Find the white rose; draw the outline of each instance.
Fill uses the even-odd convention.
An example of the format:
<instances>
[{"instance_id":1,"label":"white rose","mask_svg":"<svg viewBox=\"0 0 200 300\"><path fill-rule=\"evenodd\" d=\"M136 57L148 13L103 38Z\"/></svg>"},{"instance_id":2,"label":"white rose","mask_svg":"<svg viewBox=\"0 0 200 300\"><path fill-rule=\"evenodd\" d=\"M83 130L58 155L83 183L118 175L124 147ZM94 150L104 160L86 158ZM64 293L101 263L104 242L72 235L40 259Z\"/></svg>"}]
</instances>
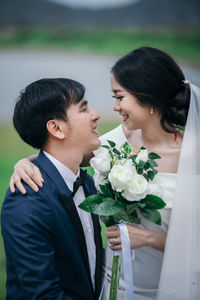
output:
<instances>
[{"instance_id":1,"label":"white rose","mask_svg":"<svg viewBox=\"0 0 200 300\"><path fill-rule=\"evenodd\" d=\"M94 170L103 174L105 174L109 172L110 168L111 157L108 151L104 148L102 148L100 152L94 157L90 160L90 164L94 169Z\"/></svg>"},{"instance_id":2,"label":"white rose","mask_svg":"<svg viewBox=\"0 0 200 300\"><path fill-rule=\"evenodd\" d=\"M128 183L133 175L133 172L131 167L125 166L118 164L120 165L114 165L110 172L108 177L110 182L111 182L112 188L118 192L120 192L125 189Z\"/></svg>"},{"instance_id":3,"label":"white rose","mask_svg":"<svg viewBox=\"0 0 200 300\"><path fill-rule=\"evenodd\" d=\"M134 173L136 173L136 169L134 165L133 164L131 159L119 159L121 160L116 160L114 163L114 165L121 165L126 167L127 168L131 168Z\"/></svg>"},{"instance_id":4,"label":"white rose","mask_svg":"<svg viewBox=\"0 0 200 300\"><path fill-rule=\"evenodd\" d=\"M109 181L105 179L105 176L98 172L95 172L94 176L93 177L95 184L96 189L99 191L100 191L100 189L99 185L103 185L107 183Z\"/></svg>"},{"instance_id":5,"label":"white rose","mask_svg":"<svg viewBox=\"0 0 200 300\"><path fill-rule=\"evenodd\" d=\"M148 158L148 151L145 149L141 150L140 150L139 154L137 156L136 161L135 159L136 163L139 163L140 159L141 160L145 162L147 162Z\"/></svg>"},{"instance_id":6,"label":"white rose","mask_svg":"<svg viewBox=\"0 0 200 300\"><path fill-rule=\"evenodd\" d=\"M145 198L147 194L148 190L148 183L146 179L141 175L137 174L132 177L126 188L123 192L122 194L125 199L131 201L137 201Z\"/></svg>"}]
</instances>

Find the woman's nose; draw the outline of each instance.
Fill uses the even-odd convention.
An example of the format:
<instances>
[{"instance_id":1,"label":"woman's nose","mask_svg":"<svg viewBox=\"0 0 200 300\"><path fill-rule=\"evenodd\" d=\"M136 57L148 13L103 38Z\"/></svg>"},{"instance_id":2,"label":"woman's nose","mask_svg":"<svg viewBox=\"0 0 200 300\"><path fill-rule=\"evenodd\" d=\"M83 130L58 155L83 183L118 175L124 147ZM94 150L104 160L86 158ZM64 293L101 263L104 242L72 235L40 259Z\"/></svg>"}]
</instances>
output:
<instances>
[{"instance_id":1,"label":"woman's nose","mask_svg":"<svg viewBox=\"0 0 200 300\"><path fill-rule=\"evenodd\" d=\"M120 111L120 107L119 100L116 99L114 102L113 109L115 111Z\"/></svg>"}]
</instances>

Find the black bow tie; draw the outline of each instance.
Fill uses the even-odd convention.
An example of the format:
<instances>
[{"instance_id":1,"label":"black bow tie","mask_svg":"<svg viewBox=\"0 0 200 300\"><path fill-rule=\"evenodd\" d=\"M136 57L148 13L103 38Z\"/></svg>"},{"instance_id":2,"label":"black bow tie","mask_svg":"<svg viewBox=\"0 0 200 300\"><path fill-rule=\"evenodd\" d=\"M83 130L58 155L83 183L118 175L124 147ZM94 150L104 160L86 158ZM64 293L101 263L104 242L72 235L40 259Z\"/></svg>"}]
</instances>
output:
<instances>
[{"instance_id":1,"label":"black bow tie","mask_svg":"<svg viewBox=\"0 0 200 300\"><path fill-rule=\"evenodd\" d=\"M68 199L73 199L73 198L80 186L83 186L87 172L86 170L80 170L80 174L77 178L73 184L73 191L68 195L67 196Z\"/></svg>"}]
</instances>

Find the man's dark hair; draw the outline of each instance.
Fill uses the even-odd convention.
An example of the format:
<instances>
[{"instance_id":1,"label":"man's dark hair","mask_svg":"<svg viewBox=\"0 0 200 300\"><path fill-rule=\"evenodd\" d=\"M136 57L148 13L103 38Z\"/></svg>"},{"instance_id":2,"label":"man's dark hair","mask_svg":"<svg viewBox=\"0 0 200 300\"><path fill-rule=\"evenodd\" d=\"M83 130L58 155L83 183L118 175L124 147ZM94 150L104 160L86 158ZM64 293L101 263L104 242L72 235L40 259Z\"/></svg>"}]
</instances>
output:
<instances>
[{"instance_id":1,"label":"man's dark hair","mask_svg":"<svg viewBox=\"0 0 200 300\"><path fill-rule=\"evenodd\" d=\"M47 143L48 133L46 126L47 122L52 119L59 119L67 121L66 112L70 105L80 102L84 98L85 89L83 85L73 80L62 78L50 79L42 79L34 82L29 85L21 92L14 109L13 122L15 128L22 139L28 144L35 148L42 149L45 144Z\"/></svg>"}]
</instances>

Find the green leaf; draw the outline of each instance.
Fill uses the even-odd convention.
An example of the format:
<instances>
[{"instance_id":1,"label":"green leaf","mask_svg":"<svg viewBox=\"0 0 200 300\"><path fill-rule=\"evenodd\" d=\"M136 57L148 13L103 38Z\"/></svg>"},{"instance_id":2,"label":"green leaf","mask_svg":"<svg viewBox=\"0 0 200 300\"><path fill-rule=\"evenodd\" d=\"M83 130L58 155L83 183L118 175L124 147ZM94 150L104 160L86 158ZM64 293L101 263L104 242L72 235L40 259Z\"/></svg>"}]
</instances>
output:
<instances>
[{"instance_id":1,"label":"green leaf","mask_svg":"<svg viewBox=\"0 0 200 300\"><path fill-rule=\"evenodd\" d=\"M126 142L126 144L125 142L123 148L127 155L129 155L131 153L132 149L130 145Z\"/></svg>"},{"instance_id":2,"label":"green leaf","mask_svg":"<svg viewBox=\"0 0 200 300\"><path fill-rule=\"evenodd\" d=\"M95 214L102 216L112 216L124 209L123 208L120 203L115 200L112 198L103 198L103 202L102 202L97 206L96 206L94 211L92 212Z\"/></svg>"},{"instance_id":3,"label":"green leaf","mask_svg":"<svg viewBox=\"0 0 200 300\"><path fill-rule=\"evenodd\" d=\"M127 222L129 221L129 217L125 210L123 208L122 210L113 216L113 218L115 221L115 223L117 223L122 220Z\"/></svg>"},{"instance_id":4,"label":"green leaf","mask_svg":"<svg viewBox=\"0 0 200 300\"><path fill-rule=\"evenodd\" d=\"M107 140L107 141L112 148L114 148L116 145L113 141Z\"/></svg>"},{"instance_id":5,"label":"green leaf","mask_svg":"<svg viewBox=\"0 0 200 300\"><path fill-rule=\"evenodd\" d=\"M143 168L146 163L142 160L139 160L139 167L142 168Z\"/></svg>"},{"instance_id":6,"label":"green leaf","mask_svg":"<svg viewBox=\"0 0 200 300\"><path fill-rule=\"evenodd\" d=\"M153 152L152 152L148 154L149 159L157 159L161 158L159 155Z\"/></svg>"},{"instance_id":7,"label":"green leaf","mask_svg":"<svg viewBox=\"0 0 200 300\"><path fill-rule=\"evenodd\" d=\"M135 162L137 155L134 155L130 157L130 158L135 165Z\"/></svg>"},{"instance_id":8,"label":"green leaf","mask_svg":"<svg viewBox=\"0 0 200 300\"><path fill-rule=\"evenodd\" d=\"M109 196L113 195L112 189L110 183L106 183L105 185L99 185L101 191L105 196Z\"/></svg>"},{"instance_id":9,"label":"green leaf","mask_svg":"<svg viewBox=\"0 0 200 300\"><path fill-rule=\"evenodd\" d=\"M153 179L155 175L153 171L149 171L148 170L147 175L150 180L154 180Z\"/></svg>"},{"instance_id":10,"label":"green leaf","mask_svg":"<svg viewBox=\"0 0 200 300\"><path fill-rule=\"evenodd\" d=\"M115 221L115 223L118 223L123 220L123 221L127 222L131 222L130 221L131 216L127 214L128 213L124 210L121 210L120 212L113 216L113 218Z\"/></svg>"},{"instance_id":11,"label":"green leaf","mask_svg":"<svg viewBox=\"0 0 200 300\"><path fill-rule=\"evenodd\" d=\"M139 218L136 210L134 210L129 216L129 222L132 223L140 224L141 223L141 219Z\"/></svg>"},{"instance_id":12,"label":"green leaf","mask_svg":"<svg viewBox=\"0 0 200 300\"><path fill-rule=\"evenodd\" d=\"M86 198L78 207L84 210L85 211L92 213L94 213L94 212L98 206L102 201L103 195L99 193L97 194L91 195Z\"/></svg>"},{"instance_id":13,"label":"green leaf","mask_svg":"<svg viewBox=\"0 0 200 300\"><path fill-rule=\"evenodd\" d=\"M131 215L129 218L129 221L130 223L141 224L141 219L137 217L135 217Z\"/></svg>"},{"instance_id":14,"label":"green leaf","mask_svg":"<svg viewBox=\"0 0 200 300\"><path fill-rule=\"evenodd\" d=\"M135 203L132 204L128 205L127 204L127 208L128 214L130 214L138 208L139 202Z\"/></svg>"},{"instance_id":15,"label":"green leaf","mask_svg":"<svg viewBox=\"0 0 200 300\"><path fill-rule=\"evenodd\" d=\"M112 152L112 148L111 150L110 148L109 153L110 154L112 159L114 159L114 156Z\"/></svg>"},{"instance_id":16,"label":"green leaf","mask_svg":"<svg viewBox=\"0 0 200 300\"><path fill-rule=\"evenodd\" d=\"M113 152L118 155L120 156L121 153L115 148L113 148Z\"/></svg>"},{"instance_id":17,"label":"green leaf","mask_svg":"<svg viewBox=\"0 0 200 300\"><path fill-rule=\"evenodd\" d=\"M158 172L157 170L153 169L152 170L154 173L155 176Z\"/></svg>"},{"instance_id":18,"label":"green leaf","mask_svg":"<svg viewBox=\"0 0 200 300\"><path fill-rule=\"evenodd\" d=\"M160 213L156 210L146 208L142 208L144 209L141 209L141 212L144 218L148 219L147 220L152 222L158 225L161 225L162 221L161 222L161 217Z\"/></svg>"},{"instance_id":19,"label":"green leaf","mask_svg":"<svg viewBox=\"0 0 200 300\"><path fill-rule=\"evenodd\" d=\"M112 226L116 224L117 224L112 216L108 216L110 217L100 217L101 220L107 227Z\"/></svg>"},{"instance_id":20,"label":"green leaf","mask_svg":"<svg viewBox=\"0 0 200 300\"><path fill-rule=\"evenodd\" d=\"M125 148L128 144L126 141L121 147L121 148Z\"/></svg>"},{"instance_id":21,"label":"green leaf","mask_svg":"<svg viewBox=\"0 0 200 300\"><path fill-rule=\"evenodd\" d=\"M147 161L144 165L144 169L146 170L150 168L150 163Z\"/></svg>"},{"instance_id":22,"label":"green leaf","mask_svg":"<svg viewBox=\"0 0 200 300\"><path fill-rule=\"evenodd\" d=\"M107 149L110 149L110 147L106 145L102 145L101 147L103 147Z\"/></svg>"},{"instance_id":23,"label":"green leaf","mask_svg":"<svg viewBox=\"0 0 200 300\"><path fill-rule=\"evenodd\" d=\"M137 172L138 174L142 174L143 173L143 169L141 168L137 168Z\"/></svg>"},{"instance_id":24,"label":"green leaf","mask_svg":"<svg viewBox=\"0 0 200 300\"><path fill-rule=\"evenodd\" d=\"M166 205L166 204L163 200L163 199L155 195L147 195L145 199L141 201L143 202L141 203L145 203L147 208L152 209L161 209L165 207Z\"/></svg>"},{"instance_id":25,"label":"green leaf","mask_svg":"<svg viewBox=\"0 0 200 300\"><path fill-rule=\"evenodd\" d=\"M153 160L149 160L149 162L148 160L149 164L152 168L158 166L158 164Z\"/></svg>"},{"instance_id":26,"label":"green leaf","mask_svg":"<svg viewBox=\"0 0 200 300\"><path fill-rule=\"evenodd\" d=\"M147 175L145 174L143 174L144 177L149 183L149 179Z\"/></svg>"},{"instance_id":27,"label":"green leaf","mask_svg":"<svg viewBox=\"0 0 200 300\"><path fill-rule=\"evenodd\" d=\"M141 150L145 150L147 149L143 146L139 149Z\"/></svg>"},{"instance_id":28,"label":"green leaf","mask_svg":"<svg viewBox=\"0 0 200 300\"><path fill-rule=\"evenodd\" d=\"M145 203L141 201L139 201L139 206L142 210L145 206L146 208L146 203Z\"/></svg>"}]
</instances>

